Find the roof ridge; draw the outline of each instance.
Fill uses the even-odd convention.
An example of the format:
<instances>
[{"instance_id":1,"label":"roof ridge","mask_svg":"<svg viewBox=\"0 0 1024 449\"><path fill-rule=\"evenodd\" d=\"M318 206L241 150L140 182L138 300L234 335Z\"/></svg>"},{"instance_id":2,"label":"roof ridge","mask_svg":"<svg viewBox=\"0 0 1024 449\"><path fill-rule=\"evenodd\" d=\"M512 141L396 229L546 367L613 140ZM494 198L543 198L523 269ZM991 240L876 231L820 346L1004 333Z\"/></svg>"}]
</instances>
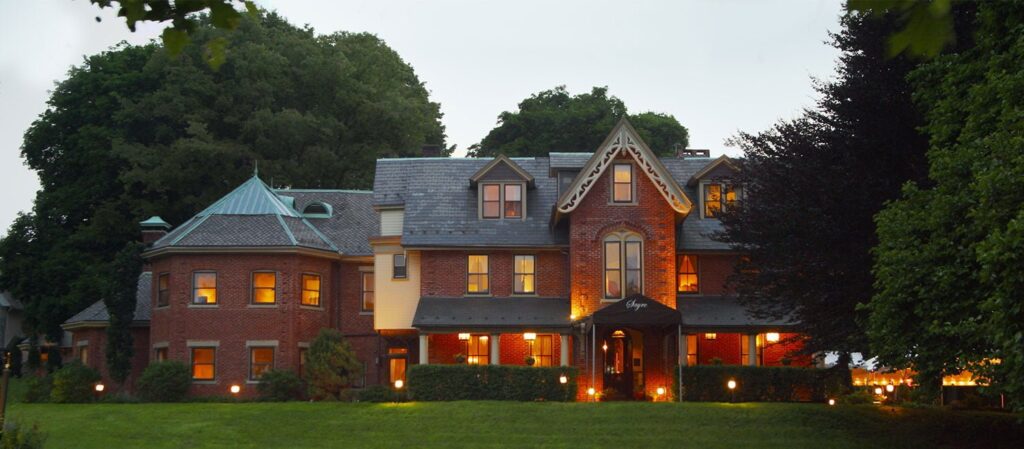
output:
<instances>
[{"instance_id":1,"label":"roof ridge","mask_svg":"<svg viewBox=\"0 0 1024 449\"><path fill-rule=\"evenodd\" d=\"M197 216L220 215L280 215L294 217L302 216L292 208L285 204L279 196L257 176L254 176L197 214Z\"/></svg>"}]
</instances>

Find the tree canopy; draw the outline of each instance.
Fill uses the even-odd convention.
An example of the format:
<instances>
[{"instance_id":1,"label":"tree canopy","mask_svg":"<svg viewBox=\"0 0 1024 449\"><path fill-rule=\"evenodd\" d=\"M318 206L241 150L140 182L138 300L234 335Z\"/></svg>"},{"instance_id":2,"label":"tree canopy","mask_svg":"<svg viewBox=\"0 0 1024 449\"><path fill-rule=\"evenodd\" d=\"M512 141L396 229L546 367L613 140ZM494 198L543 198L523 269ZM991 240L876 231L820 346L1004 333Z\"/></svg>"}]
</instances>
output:
<instances>
[{"instance_id":1,"label":"tree canopy","mask_svg":"<svg viewBox=\"0 0 1024 449\"><path fill-rule=\"evenodd\" d=\"M607 87L595 87L588 93L571 95L563 85L537 93L519 103L517 111L506 111L499 114L498 123L479 143L469 147L468 155L472 157L492 157L500 153L510 157L523 156L545 156L551 151L594 151L621 117L627 116L647 144L656 152L663 155L672 155L676 148L686 148L689 143L688 130L671 115L649 112L629 116L625 105L618 97L608 96Z\"/></svg>"},{"instance_id":2,"label":"tree canopy","mask_svg":"<svg viewBox=\"0 0 1024 449\"><path fill-rule=\"evenodd\" d=\"M31 213L20 215L0 242L0 284L26 303L28 326L57 338L60 333L59 324L85 306L104 297L104 286L115 284L111 262L128 241L138 240L138 221L156 214L177 225L251 176L256 160L261 174L275 185L315 188L370 188L376 158L419 155L422 143L444 144L445 136L438 104L432 101L411 67L381 40L372 35L343 33L316 35L312 29L292 26L274 13L258 17L243 16L236 30L228 32L203 21L181 53L172 56L161 45L121 46L87 58L56 86L45 110L26 132L21 153L29 167L36 171L42 184ZM215 72L203 61L203 44L219 37L229 40L233 56Z\"/></svg>"},{"instance_id":3,"label":"tree canopy","mask_svg":"<svg viewBox=\"0 0 1024 449\"><path fill-rule=\"evenodd\" d=\"M915 98L927 115L924 129L930 139L928 180L906 185L899 200L890 203L877 217L879 243L875 268L877 292L866 308L870 313L868 330L874 349L883 362L895 366L913 366L932 389L936 388L939 376L967 369L989 379L1020 408L1024 408L1024 237L1024 127L1020 106L1024 100L1024 73L1019 62L1024 58L1024 7L1020 2L986 2L978 5L976 45L935 59L914 72Z\"/></svg>"}]
</instances>

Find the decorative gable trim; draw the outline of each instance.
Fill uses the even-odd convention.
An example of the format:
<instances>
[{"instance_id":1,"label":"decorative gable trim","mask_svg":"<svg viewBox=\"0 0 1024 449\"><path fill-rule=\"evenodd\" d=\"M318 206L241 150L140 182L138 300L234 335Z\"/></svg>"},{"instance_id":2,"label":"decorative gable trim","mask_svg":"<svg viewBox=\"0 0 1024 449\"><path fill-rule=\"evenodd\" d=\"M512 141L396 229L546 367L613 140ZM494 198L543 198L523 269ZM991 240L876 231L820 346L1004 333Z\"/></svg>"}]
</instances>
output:
<instances>
[{"instance_id":1,"label":"decorative gable trim","mask_svg":"<svg viewBox=\"0 0 1024 449\"><path fill-rule=\"evenodd\" d=\"M726 155L723 155L708 164L689 179L687 183L688 186L695 186L702 178L710 173L719 166L724 164L730 169L734 171L739 171L739 167Z\"/></svg>"},{"instance_id":2,"label":"decorative gable trim","mask_svg":"<svg viewBox=\"0 0 1024 449\"><path fill-rule=\"evenodd\" d=\"M639 136L628 120L622 118L603 143L583 168L573 183L559 199L556 205L556 213L568 213L575 210L606 170L620 154L631 156L636 162L638 167L650 180L675 211L683 215L688 214L692 208L692 202L685 194L671 174Z\"/></svg>"},{"instance_id":3,"label":"decorative gable trim","mask_svg":"<svg viewBox=\"0 0 1024 449\"><path fill-rule=\"evenodd\" d=\"M504 163L514 172L520 177L522 181L526 182L529 187L533 187L535 178L512 160L503 154L500 154L475 173L470 179L471 185L475 185L489 172L500 164Z\"/></svg>"}]
</instances>

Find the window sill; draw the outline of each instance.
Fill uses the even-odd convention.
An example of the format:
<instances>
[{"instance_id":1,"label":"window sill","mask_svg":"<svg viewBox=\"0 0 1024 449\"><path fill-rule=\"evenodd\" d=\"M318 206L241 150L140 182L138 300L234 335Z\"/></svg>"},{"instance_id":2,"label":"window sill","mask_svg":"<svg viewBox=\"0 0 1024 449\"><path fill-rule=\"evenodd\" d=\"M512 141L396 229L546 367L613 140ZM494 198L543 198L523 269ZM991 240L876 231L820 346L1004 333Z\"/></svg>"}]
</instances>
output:
<instances>
[{"instance_id":1,"label":"window sill","mask_svg":"<svg viewBox=\"0 0 1024 449\"><path fill-rule=\"evenodd\" d=\"M203 309L213 309L218 308L219 304L190 304L189 303L188 308Z\"/></svg>"},{"instance_id":2,"label":"window sill","mask_svg":"<svg viewBox=\"0 0 1024 449\"><path fill-rule=\"evenodd\" d=\"M639 204L636 200L631 202L608 202L607 205L612 206L636 206Z\"/></svg>"},{"instance_id":3,"label":"window sill","mask_svg":"<svg viewBox=\"0 0 1024 449\"><path fill-rule=\"evenodd\" d=\"M371 311L360 311L359 314L361 316L371 316L375 313Z\"/></svg>"},{"instance_id":4,"label":"window sill","mask_svg":"<svg viewBox=\"0 0 1024 449\"><path fill-rule=\"evenodd\" d=\"M394 281L408 281L409 279L407 276L405 277L392 277L391 280Z\"/></svg>"},{"instance_id":5,"label":"window sill","mask_svg":"<svg viewBox=\"0 0 1024 449\"><path fill-rule=\"evenodd\" d=\"M157 306L152 310L162 310L169 309L170 307L170 305L159 305L161 306Z\"/></svg>"},{"instance_id":6,"label":"window sill","mask_svg":"<svg viewBox=\"0 0 1024 449\"><path fill-rule=\"evenodd\" d=\"M494 296L489 293L467 293L463 295L465 296L463 297L473 298L489 298Z\"/></svg>"},{"instance_id":7,"label":"window sill","mask_svg":"<svg viewBox=\"0 0 1024 449\"><path fill-rule=\"evenodd\" d=\"M263 309L279 308L278 307L279 305L275 303L276 304L247 304L248 308Z\"/></svg>"},{"instance_id":8,"label":"window sill","mask_svg":"<svg viewBox=\"0 0 1024 449\"><path fill-rule=\"evenodd\" d=\"M215 380L192 380L191 383L197 385L216 385L219 383Z\"/></svg>"},{"instance_id":9,"label":"window sill","mask_svg":"<svg viewBox=\"0 0 1024 449\"><path fill-rule=\"evenodd\" d=\"M324 311L324 307L321 306L305 305L300 304L299 308L305 310Z\"/></svg>"},{"instance_id":10,"label":"window sill","mask_svg":"<svg viewBox=\"0 0 1024 449\"><path fill-rule=\"evenodd\" d=\"M536 293L514 293L510 296L515 297L538 297L540 296Z\"/></svg>"},{"instance_id":11,"label":"window sill","mask_svg":"<svg viewBox=\"0 0 1024 449\"><path fill-rule=\"evenodd\" d=\"M260 380L253 380L249 379L251 380L247 380L244 382L248 385L258 385L260 382Z\"/></svg>"}]
</instances>

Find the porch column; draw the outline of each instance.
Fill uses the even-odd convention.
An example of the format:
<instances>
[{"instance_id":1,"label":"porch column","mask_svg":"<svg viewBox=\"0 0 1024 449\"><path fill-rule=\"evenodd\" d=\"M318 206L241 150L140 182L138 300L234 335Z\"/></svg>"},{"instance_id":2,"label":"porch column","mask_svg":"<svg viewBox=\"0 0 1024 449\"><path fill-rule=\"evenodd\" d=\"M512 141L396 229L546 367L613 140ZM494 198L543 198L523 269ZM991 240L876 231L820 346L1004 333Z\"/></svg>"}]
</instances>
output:
<instances>
[{"instance_id":1,"label":"porch column","mask_svg":"<svg viewBox=\"0 0 1024 449\"><path fill-rule=\"evenodd\" d=\"M569 365L569 350L570 342L568 334L560 334L560 366L564 367Z\"/></svg>"},{"instance_id":2,"label":"porch column","mask_svg":"<svg viewBox=\"0 0 1024 449\"><path fill-rule=\"evenodd\" d=\"M688 341L687 334L683 334L681 330L678 335L679 349L679 358L680 366L687 366L688 362Z\"/></svg>"},{"instance_id":3,"label":"porch column","mask_svg":"<svg viewBox=\"0 0 1024 449\"><path fill-rule=\"evenodd\" d=\"M429 360L428 355L428 349L429 343L428 334L419 334L419 364L423 365L427 365Z\"/></svg>"},{"instance_id":4,"label":"porch column","mask_svg":"<svg viewBox=\"0 0 1024 449\"><path fill-rule=\"evenodd\" d=\"M490 335L490 365L500 365L500 334L495 333Z\"/></svg>"},{"instance_id":5,"label":"porch column","mask_svg":"<svg viewBox=\"0 0 1024 449\"><path fill-rule=\"evenodd\" d=\"M757 334L748 334L748 359L747 364L750 366L757 366Z\"/></svg>"}]
</instances>

